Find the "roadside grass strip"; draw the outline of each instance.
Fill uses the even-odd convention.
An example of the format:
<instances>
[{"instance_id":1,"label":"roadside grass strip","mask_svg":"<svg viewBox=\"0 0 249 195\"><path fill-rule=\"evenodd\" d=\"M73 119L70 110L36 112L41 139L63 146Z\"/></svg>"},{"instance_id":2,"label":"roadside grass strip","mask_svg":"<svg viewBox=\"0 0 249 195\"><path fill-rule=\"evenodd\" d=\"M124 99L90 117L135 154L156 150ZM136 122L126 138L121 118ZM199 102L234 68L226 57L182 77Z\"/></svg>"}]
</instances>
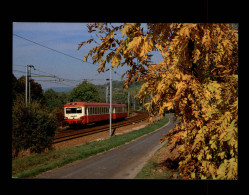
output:
<instances>
[{"instance_id":1,"label":"roadside grass strip","mask_svg":"<svg viewBox=\"0 0 249 195\"><path fill-rule=\"evenodd\" d=\"M52 169L57 168L77 160L80 160L99 153L104 152L111 149L131 141L141 136L149 133L165 125L169 120L166 116L163 119L153 124L147 126L141 129L130 132L120 135L114 136L108 139L90 142L78 146L57 150L51 150L47 152L40 154L36 154L18 159L12 161L12 178L28 178L33 177L41 173Z\"/></svg>"},{"instance_id":2,"label":"roadside grass strip","mask_svg":"<svg viewBox=\"0 0 249 195\"><path fill-rule=\"evenodd\" d=\"M176 171L173 171L158 163L158 157L160 156L160 152L163 148L167 147L167 142L169 141L166 141L163 145L147 162L141 170L135 177L135 179L174 179L173 176L174 175L180 176L178 175L180 174Z\"/></svg>"}]
</instances>

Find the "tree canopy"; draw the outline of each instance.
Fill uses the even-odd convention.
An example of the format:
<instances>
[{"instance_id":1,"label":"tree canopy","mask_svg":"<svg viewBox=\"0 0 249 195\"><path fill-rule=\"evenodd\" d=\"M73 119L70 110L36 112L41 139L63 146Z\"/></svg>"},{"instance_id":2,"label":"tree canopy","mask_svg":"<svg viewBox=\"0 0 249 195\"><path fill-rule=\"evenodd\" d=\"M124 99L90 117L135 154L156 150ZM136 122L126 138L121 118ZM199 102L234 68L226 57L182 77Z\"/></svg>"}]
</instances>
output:
<instances>
[{"instance_id":1,"label":"tree canopy","mask_svg":"<svg viewBox=\"0 0 249 195\"><path fill-rule=\"evenodd\" d=\"M16 96L20 96L25 97L25 76L21 76L18 80L12 73L12 91L13 99L16 99ZM41 85L33 80L32 79L30 83L31 93L31 100L36 100L43 101L44 99L44 98Z\"/></svg>"},{"instance_id":2,"label":"tree canopy","mask_svg":"<svg viewBox=\"0 0 249 195\"><path fill-rule=\"evenodd\" d=\"M169 144L173 144L178 151L176 158L179 162L179 170L182 178L237 179L238 145L238 80L238 34L237 25L231 24L201 24L155 23L150 23L144 26L139 23L125 24L117 26L105 23L88 24L88 33L96 33L99 40L92 38L79 44L79 48L94 41L97 45L86 54L83 61L87 60L90 55L94 63L100 63L99 71L104 71L106 63L111 62L112 67L126 65L131 68L122 76L127 76L123 86L127 88L135 81L144 83L137 97L141 100L152 93L154 97L145 106L153 114L162 116L165 110L175 108L175 120L178 116L179 122L163 139L169 139ZM163 61L152 64L151 59L153 51L159 51L163 57Z\"/></svg>"},{"instance_id":3,"label":"tree canopy","mask_svg":"<svg viewBox=\"0 0 249 195\"><path fill-rule=\"evenodd\" d=\"M100 100L100 96L98 91L95 85L86 81L83 81L83 82L75 87L70 94L70 101L82 101L89 102L87 101L94 102L99 102Z\"/></svg>"}]
</instances>

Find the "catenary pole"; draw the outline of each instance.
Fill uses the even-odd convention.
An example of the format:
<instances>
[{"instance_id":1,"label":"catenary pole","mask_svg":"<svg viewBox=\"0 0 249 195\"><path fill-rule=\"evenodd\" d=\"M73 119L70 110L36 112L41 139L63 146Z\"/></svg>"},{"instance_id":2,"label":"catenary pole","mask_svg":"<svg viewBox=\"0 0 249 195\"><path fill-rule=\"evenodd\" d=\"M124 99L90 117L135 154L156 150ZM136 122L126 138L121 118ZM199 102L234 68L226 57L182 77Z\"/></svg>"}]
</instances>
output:
<instances>
[{"instance_id":1,"label":"catenary pole","mask_svg":"<svg viewBox=\"0 0 249 195\"><path fill-rule=\"evenodd\" d=\"M128 90L128 115L129 117L129 113L130 103L130 92Z\"/></svg>"},{"instance_id":2,"label":"catenary pole","mask_svg":"<svg viewBox=\"0 0 249 195\"><path fill-rule=\"evenodd\" d=\"M111 138L112 132L112 66L110 69L110 127L109 134Z\"/></svg>"},{"instance_id":3,"label":"catenary pole","mask_svg":"<svg viewBox=\"0 0 249 195\"><path fill-rule=\"evenodd\" d=\"M108 85L106 88L106 103L108 103Z\"/></svg>"},{"instance_id":4,"label":"catenary pole","mask_svg":"<svg viewBox=\"0 0 249 195\"><path fill-rule=\"evenodd\" d=\"M28 65L29 69L28 73L28 77L29 91L29 103L30 105L31 95L31 68L35 68L34 67L33 65Z\"/></svg>"},{"instance_id":5,"label":"catenary pole","mask_svg":"<svg viewBox=\"0 0 249 195\"><path fill-rule=\"evenodd\" d=\"M26 65L26 75L25 88L25 102L27 107L27 102L28 90L27 92L28 88L28 85L27 87L28 83L28 65Z\"/></svg>"},{"instance_id":6,"label":"catenary pole","mask_svg":"<svg viewBox=\"0 0 249 195\"><path fill-rule=\"evenodd\" d=\"M29 85L28 89L29 88L28 92L29 90L29 103L30 105L30 101L31 97L30 98L31 94L31 66L29 65L28 79L28 87Z\"/></svg>"}]
</instances>

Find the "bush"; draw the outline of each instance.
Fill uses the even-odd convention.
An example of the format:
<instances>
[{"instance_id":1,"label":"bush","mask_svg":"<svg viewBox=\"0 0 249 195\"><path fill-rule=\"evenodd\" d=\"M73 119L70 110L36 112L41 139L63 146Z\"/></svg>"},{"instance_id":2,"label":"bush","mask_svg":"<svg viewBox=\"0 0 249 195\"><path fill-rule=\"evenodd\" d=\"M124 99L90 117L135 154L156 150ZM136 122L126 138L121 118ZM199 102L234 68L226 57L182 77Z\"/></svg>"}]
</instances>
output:
<instances>
[{"instance_id":1,"label":"bush","mask_svg":"<svg viewBox=\"0 0 249 195\"><path fill-rule=\"evenodd\" d=\"M51 149L53 139L55 132L57 128L56 123L56 117L45 109L41 108L41 104L37 101L32 101L32 103L26 107L25 103L23 98L18 98L13 102L12 109L12 152L14 159L21 150L25 150L30 149L30 152L40 153L44 151L46 148Z\"/></svg>"},{"instance_id":2,"label":"bush","mask_svg":"<svg viewBox=\"0 0 249 195\"><path fill-rule=\"evenodd\" d=\"M63 106L59 106L54 108L53 108L51 112L56 118L56 122L58 127L61 126L61 127L66 126L66 123L64 119L64 108Z\"/></svg>"}]
</instances>

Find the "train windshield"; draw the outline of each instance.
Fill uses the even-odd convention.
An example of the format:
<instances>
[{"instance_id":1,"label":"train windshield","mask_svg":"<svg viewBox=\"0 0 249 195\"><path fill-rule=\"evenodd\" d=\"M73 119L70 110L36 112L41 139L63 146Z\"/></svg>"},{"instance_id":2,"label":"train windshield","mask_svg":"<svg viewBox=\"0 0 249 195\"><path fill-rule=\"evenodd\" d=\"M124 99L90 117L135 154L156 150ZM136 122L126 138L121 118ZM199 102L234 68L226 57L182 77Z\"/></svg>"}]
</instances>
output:
<instances>
[{"instance_id":1,"label":"train windshield","mask_svg":"<svg viewBox=\"0 0 249 195\"><path fill-rule=\"evenodd\" d=\"M66 114L71 114L78 113L82 113L82 108L81 107L77 108L73 107L75 108L66 108Z\"/></svg>"}]
</instances>

